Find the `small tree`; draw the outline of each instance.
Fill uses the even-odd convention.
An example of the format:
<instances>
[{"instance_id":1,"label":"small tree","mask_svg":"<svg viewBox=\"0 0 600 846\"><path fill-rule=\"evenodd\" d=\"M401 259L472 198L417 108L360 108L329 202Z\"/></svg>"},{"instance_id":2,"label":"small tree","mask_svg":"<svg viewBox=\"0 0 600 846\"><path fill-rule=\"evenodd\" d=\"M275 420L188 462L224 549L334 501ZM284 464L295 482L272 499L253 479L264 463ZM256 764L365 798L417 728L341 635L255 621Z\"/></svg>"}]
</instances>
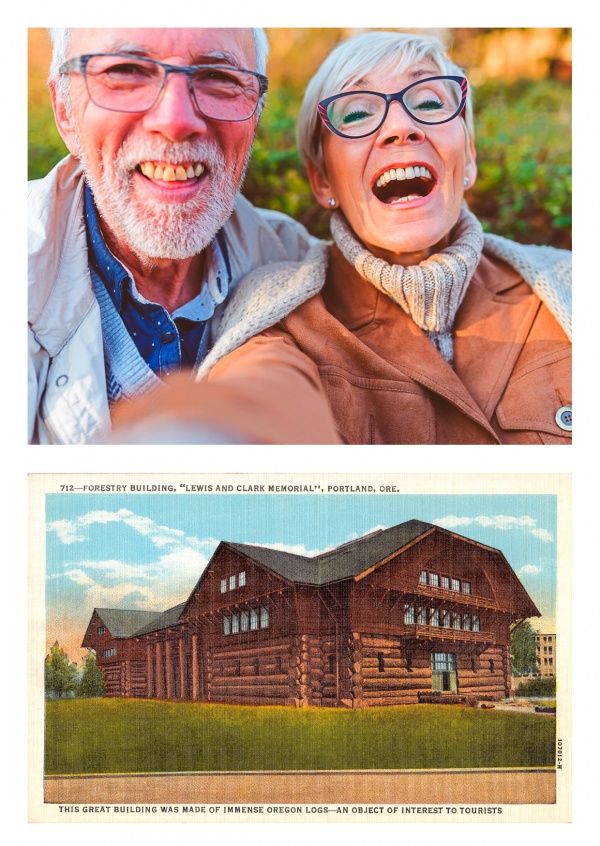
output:
<instances>
[{"instance_id":1,"label":"small tree","mask_svg":"<svg viewBox=\"0 0 600 846\"><path fill-rule=\"evenodd\" d=\"M104 693L104 676L102 671L97 665L95 652L89 650L84 660L83 672L79 689L79 694L83 697L101 697Z\"/></svg>"},{"instance_id":2,"label":"small tree","mask_svg":"<svg viewBox=\"0 0 600 846\"><path fill-rule=\"evenodd\" d=\"M524 622L513 629L511 633L511 660L512 674L515 676L522 676L536 674L537 670L535 631L528 622Z\"/></svg>"},{"instance_id":3,"label":"small tree","mask_svg":"<svg viewBox=\"0 0 600 846\"><path fill-rule=\"evenodd\" d=\"M70 661L63 649L59 645L56 640L45 660L45 686L46 694L53 694L58 696L59 698L76 691L78 684L78 669L76 664Z\"/></svg>"}]
</instances>

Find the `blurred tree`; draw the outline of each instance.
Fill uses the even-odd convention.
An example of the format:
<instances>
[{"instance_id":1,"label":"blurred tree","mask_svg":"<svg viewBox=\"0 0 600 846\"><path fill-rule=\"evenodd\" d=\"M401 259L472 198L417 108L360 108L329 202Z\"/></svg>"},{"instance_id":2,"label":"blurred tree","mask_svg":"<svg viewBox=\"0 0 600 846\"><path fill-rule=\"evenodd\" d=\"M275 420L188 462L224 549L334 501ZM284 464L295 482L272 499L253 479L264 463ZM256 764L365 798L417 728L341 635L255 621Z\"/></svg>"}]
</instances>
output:
<instances>
[{"instance_id":1,"label":"blurred tree","mask_svg":"<svg viewBox=\"0 0 600 846\"><path fill-rule=\"evenodd\" d=\"M104 681L104 675L101 669L98 667L95 653L89 649L84 661L83 672L79 688L79 694L83 697L99 697L103 695L105 686Z\"/></svg>"},{"instance_id":2,"label":"blurred tree","mask_svg":"<svg viewBox=\"0 0 600 846\"><path fill-rule=\"evenodd\" d=\"M522 676L531 675L537 672L537 667L535 641L535 632L530 623L526 622L513 628L511 635L511 663L512 675L517 676Z\"/></svg>"},{"instance_id":3,"label":"blurred tree","mask_svg":"<svg viewBox=\"0 0 600 846\"><path fill-rule=\"evenodd\" d=\"M59 698L76 691L78 684L78 669L76 664L70 661L64 650L60 646L56 640L45 660L45 688L46 694L53 694L59 697Z\"/></svg>"}]
</instances>

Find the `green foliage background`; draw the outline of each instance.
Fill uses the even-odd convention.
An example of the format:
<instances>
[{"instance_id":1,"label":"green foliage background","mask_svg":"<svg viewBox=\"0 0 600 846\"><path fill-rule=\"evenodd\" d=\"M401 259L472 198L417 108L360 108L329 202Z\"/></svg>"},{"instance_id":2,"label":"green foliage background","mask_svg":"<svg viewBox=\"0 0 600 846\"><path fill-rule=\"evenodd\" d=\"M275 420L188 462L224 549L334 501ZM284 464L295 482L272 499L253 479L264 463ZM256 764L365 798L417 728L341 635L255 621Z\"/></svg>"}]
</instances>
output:
<instances>
[{"instance_id":1,"label":"green foliage background","mask_svg":"<svg viewBox=\"0 0 600 846\"><path fill-rule=\"evenodd\" d=\"M508 84L493 78L474 88L476 140L479 175L466 199L486 230L521 241L571 248L571 88L569 82L547 76L543 79L522 79ZM279 210L301 221L313 234L328 238L328 212L315 203L295 143L295 124L305 84L284 69L271 87L259 129L243 192L256 205ZM45 89L41 63L31 71L29 102L29 179L44 176L66 152L55 127L48 93ZM322 56L313 56L309 49L314 42L325 56L331 45L318 45L318 30L302 46L307 54L307 65L318 64ZM299 60L294 51L296 45L289 60L296 69Z\"/></svg>"}]
</instances>

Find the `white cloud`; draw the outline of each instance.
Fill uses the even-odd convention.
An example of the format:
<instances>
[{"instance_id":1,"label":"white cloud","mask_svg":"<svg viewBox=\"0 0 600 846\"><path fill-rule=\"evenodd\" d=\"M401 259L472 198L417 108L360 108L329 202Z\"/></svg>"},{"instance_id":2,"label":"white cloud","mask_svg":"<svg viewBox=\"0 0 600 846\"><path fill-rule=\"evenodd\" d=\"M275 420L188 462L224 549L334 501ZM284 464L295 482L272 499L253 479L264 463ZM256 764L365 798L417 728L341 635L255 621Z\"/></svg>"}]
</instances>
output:
<instances>
[{"instance_id":1,"label":"white cloud","mask_svg":"<svg viewBox=\"0 0 600 846\"><path fill-rule=\"evenodd\" d=\"M519 574L527 574L536 575L542 573L543 571L541 567L534 565L525 565L519 569Z\"/></svg>"},{"instance_id":2,"label":"white cloud","mask_svg":"<svg viewBox=\"0 0 600 846\"><path fill-rule=\"evenodd\" d=\"M47 532L54 532L62 543L69 544L78 541L85 541L89 536L86 530L94 524L123 523L141 535L147 537L155 546L160 547L170 544L185 542L186 538L184 531L157 524L150 518L136 514L128 509L123 508L116 511L95 510L80 516L75 520L60 520L49 523L47 527Z\"/></svg>"},{"instance_id":3,"label":"white cloud","mask_svg":"<svg viewBox=\"0 0 600 846\"><path fill-rule=\"evenodd\" d=\"M526 515L519 517L504 515L469 517L462 517L454 515L450 515L432 520L433 524L448 529L475 524L487 528L495 528L503 531L515 529L522 529L535 536L544 542L550 542L554 540L553 535L545 529L538 528L535 518Z\"/></svg>"},{"instance_id":4,"label":"white cloud","mask_svg":"<svg viewBox=\"0 0 600 846\"><path fill-rule=\"evenodd\" d=\"M58 520L49 523L47 526L47 532L54 532L62 543L67 545L76 542L86 540L85 535L77 524L69 520Z\"/></svg>"}]
</instances>

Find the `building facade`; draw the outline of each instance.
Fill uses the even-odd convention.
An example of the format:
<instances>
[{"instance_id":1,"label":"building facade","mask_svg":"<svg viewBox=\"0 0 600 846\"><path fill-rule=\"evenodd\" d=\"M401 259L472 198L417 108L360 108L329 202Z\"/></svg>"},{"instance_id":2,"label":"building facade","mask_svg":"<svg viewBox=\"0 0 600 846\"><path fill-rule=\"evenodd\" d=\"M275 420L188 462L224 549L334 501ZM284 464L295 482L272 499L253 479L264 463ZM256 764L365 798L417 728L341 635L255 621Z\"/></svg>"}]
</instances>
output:
<instances>
[{"instance_id":1,"label":"building facade","mask_svg":"<svg viewBox=\"0 0 600 846\"><path fill-rule=\"evenodd\" d=\"M538 670L538 674L543 677L556 675L556 634L536 633L536 658Z\"/></svg>"},{"instance_id":2,"label":"building facade","mask_svg":"<svg viewBox=\"0 0 600 846\"><path fill-rule=\"evenodd\" d=\"M430 524L414 520L371 534L311 558L259 546L221 542L186 602L160 613L95 608L82 644L94 650L106 681L106 695L246 704L358 707L407 704L461 698L501 699L510 693L510 627L516 621L541 615L500 551Z\"/></svg>"}]
</instances>

